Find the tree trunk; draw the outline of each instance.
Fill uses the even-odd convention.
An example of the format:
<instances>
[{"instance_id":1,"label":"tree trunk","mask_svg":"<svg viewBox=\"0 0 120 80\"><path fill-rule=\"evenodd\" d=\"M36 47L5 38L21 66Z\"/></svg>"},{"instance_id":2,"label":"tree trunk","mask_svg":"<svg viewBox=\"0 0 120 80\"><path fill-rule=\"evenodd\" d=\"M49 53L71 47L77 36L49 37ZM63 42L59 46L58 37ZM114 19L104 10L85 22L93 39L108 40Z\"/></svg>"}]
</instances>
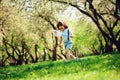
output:
<instances>
[{"instance_id":1,"label":"tree trunk","mask_svg":"<svg viewBox=\"0 0 120 80\"><path fill-rule=\"evenodd\" d=\"M116 46L118 51L120 52L120 40L115 44Z\"/></svg>"},{"instance_id":2,"label":"tree trunk","mask_svg":"<svg viewBox=\"0 0 120 80\"><path fill-rule=\"evenodd\" d=\"M53 53L53 60L54 60L58 59L56 58L57 50L58 43L58 39L59 38L55 37L55 43Z\"/></svg>"},{"instance_id":3,"label":"tree trunk","mask_svg":"<svg viewBox=\"0 0 120 80\"><path fill-rule=\"evenodd\" d=\"M44 53L43 57L43 61L47 60L46 59L46 54L47 54L45 50L45 47L43 50Z\"/></svg>"},{"instance_id":4,"label":"tree trunk","mask_svg":"<svg viewBox=\"0 0 120 80\"><path fill-rule=\"evenodd\" d=\"M113 51L112 44L108 44L110 43L108 41L105 46L105 50L104 53L114 52Z\"/></svg>"},{"instance_id":5,"label":"tree trunk","mask_svg":"<svg viewBox=\"0 0 120 80\"><path fill-rule=\"evenodd\" d=\"M34 58L29 48L25 42L25 49L29 55L32 61L32 63L36 63L35 62Z\"/></svg>"},{"instance_id":6,"label":"tree trunk","mask_svg":"<svg viewBox=\"0 0 120 80\"><path fill-rule=\"evenodd\" d=\"M35 62L39 61L38 60L38 53L37 55L38 50L38 46L39 45L35 44Z\"/></svg>"},{"instance_id":7,"label":"tree trunk","mask_svg":"<svg viewBox=\"0 0 120 80\"><path fill-rule=\"evenodd\" d=\"M17 57L19 57L17 61L18 66L19 65L22 65L24 61L23 56L24 55L20 55Z\"/></svg>"}]
</instances>

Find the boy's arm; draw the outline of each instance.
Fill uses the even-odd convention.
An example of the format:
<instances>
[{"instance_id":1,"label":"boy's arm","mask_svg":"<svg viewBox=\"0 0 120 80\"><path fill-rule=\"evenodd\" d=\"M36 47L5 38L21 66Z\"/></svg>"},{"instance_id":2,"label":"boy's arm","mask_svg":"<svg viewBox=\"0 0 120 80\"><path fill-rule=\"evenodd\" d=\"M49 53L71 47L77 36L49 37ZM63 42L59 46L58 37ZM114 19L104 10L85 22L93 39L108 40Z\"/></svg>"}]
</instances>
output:
<instances>
[{"instance_id":1,"label":"boy's arm","mask_svg":"<svg viewBox=\"0 0 120 80\"><path fill-rule=\"evenodd\" d=\"M62 37L61 35L60 40L59 47L62 48Z\"/></svg>"},{"instance_id":2,"label":"boy's arm","mask_svg":"<svg viewBox=\"0 0 120 80\"><path fill-rule=\"evenodd\" d=\"M75 35L71 32L73 31L69 30L70 37L73 38Z\"/></svg>"},{"instance_id":3,"label":"boy's arm","mask_svg":"<svg viewBox=\"0 0 120 80\"><path fill-rule=\"evenodd\" d=\"M69 36L71 37L72 38L76 35L73 34Z\"/></svg>"}]
</instances>

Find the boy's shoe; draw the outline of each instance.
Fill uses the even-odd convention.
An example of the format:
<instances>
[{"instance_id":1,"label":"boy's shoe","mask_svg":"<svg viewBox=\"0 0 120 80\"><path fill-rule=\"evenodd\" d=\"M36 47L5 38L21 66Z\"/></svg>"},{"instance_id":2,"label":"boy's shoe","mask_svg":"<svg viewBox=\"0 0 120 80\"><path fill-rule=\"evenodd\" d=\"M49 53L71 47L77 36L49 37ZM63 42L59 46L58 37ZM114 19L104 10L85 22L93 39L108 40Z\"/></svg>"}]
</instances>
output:
<instances>
[{"instance_id":1,"label":"boy's shoe","mask_svg":"<svg viewBox=\"0 0 120 80\"><path fill-rule=\"evenodd\" d=\"M77 61L78 59L79 58L75 57L74 60Z\"/></svg>"}]
</instances>

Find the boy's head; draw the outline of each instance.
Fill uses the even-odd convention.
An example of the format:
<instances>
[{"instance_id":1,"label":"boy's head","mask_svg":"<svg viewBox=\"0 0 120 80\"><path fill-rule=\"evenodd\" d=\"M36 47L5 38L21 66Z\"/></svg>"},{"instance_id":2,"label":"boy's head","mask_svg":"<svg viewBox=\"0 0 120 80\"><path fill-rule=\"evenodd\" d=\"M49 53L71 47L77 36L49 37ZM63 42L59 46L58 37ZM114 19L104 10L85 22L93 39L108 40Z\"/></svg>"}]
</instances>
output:
<instances>
[{"instance_id":1,"label":"boy's head","mask_svg":"<svg viewBox=\"0 0 120 80\"><path fill-rule=\"evenodd\" d=\"M59 21L57 25L57 28L62 31L65 29L69 28L68 27L64 22Z\"/></svg>"}]
</instances>

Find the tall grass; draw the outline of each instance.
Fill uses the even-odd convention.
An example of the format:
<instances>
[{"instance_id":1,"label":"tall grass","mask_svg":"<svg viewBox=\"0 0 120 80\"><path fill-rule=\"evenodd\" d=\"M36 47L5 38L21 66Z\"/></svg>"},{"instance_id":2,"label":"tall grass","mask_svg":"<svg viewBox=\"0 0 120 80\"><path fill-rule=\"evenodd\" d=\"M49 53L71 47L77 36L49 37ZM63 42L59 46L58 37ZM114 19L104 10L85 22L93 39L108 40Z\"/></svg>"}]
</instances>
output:
<instances>
[{"instance_id":1,"label":"tall grass","mask_svg":"<svg viewBox=\"0 0 120 80\"><path fill-rule=\"evenodd\" d=\"M12 67L13 66L7 66L3 68L1 66L0 71L0 80L120 80L120 55L119 53L115 53L113 54L103 55L95 56L91 56L78 59L78 61L71 60L70 62L66 62L61 60L55 61L41 62L33 64L24 65L20 66L16 66Z\"/></svg>"}]
</instances>

